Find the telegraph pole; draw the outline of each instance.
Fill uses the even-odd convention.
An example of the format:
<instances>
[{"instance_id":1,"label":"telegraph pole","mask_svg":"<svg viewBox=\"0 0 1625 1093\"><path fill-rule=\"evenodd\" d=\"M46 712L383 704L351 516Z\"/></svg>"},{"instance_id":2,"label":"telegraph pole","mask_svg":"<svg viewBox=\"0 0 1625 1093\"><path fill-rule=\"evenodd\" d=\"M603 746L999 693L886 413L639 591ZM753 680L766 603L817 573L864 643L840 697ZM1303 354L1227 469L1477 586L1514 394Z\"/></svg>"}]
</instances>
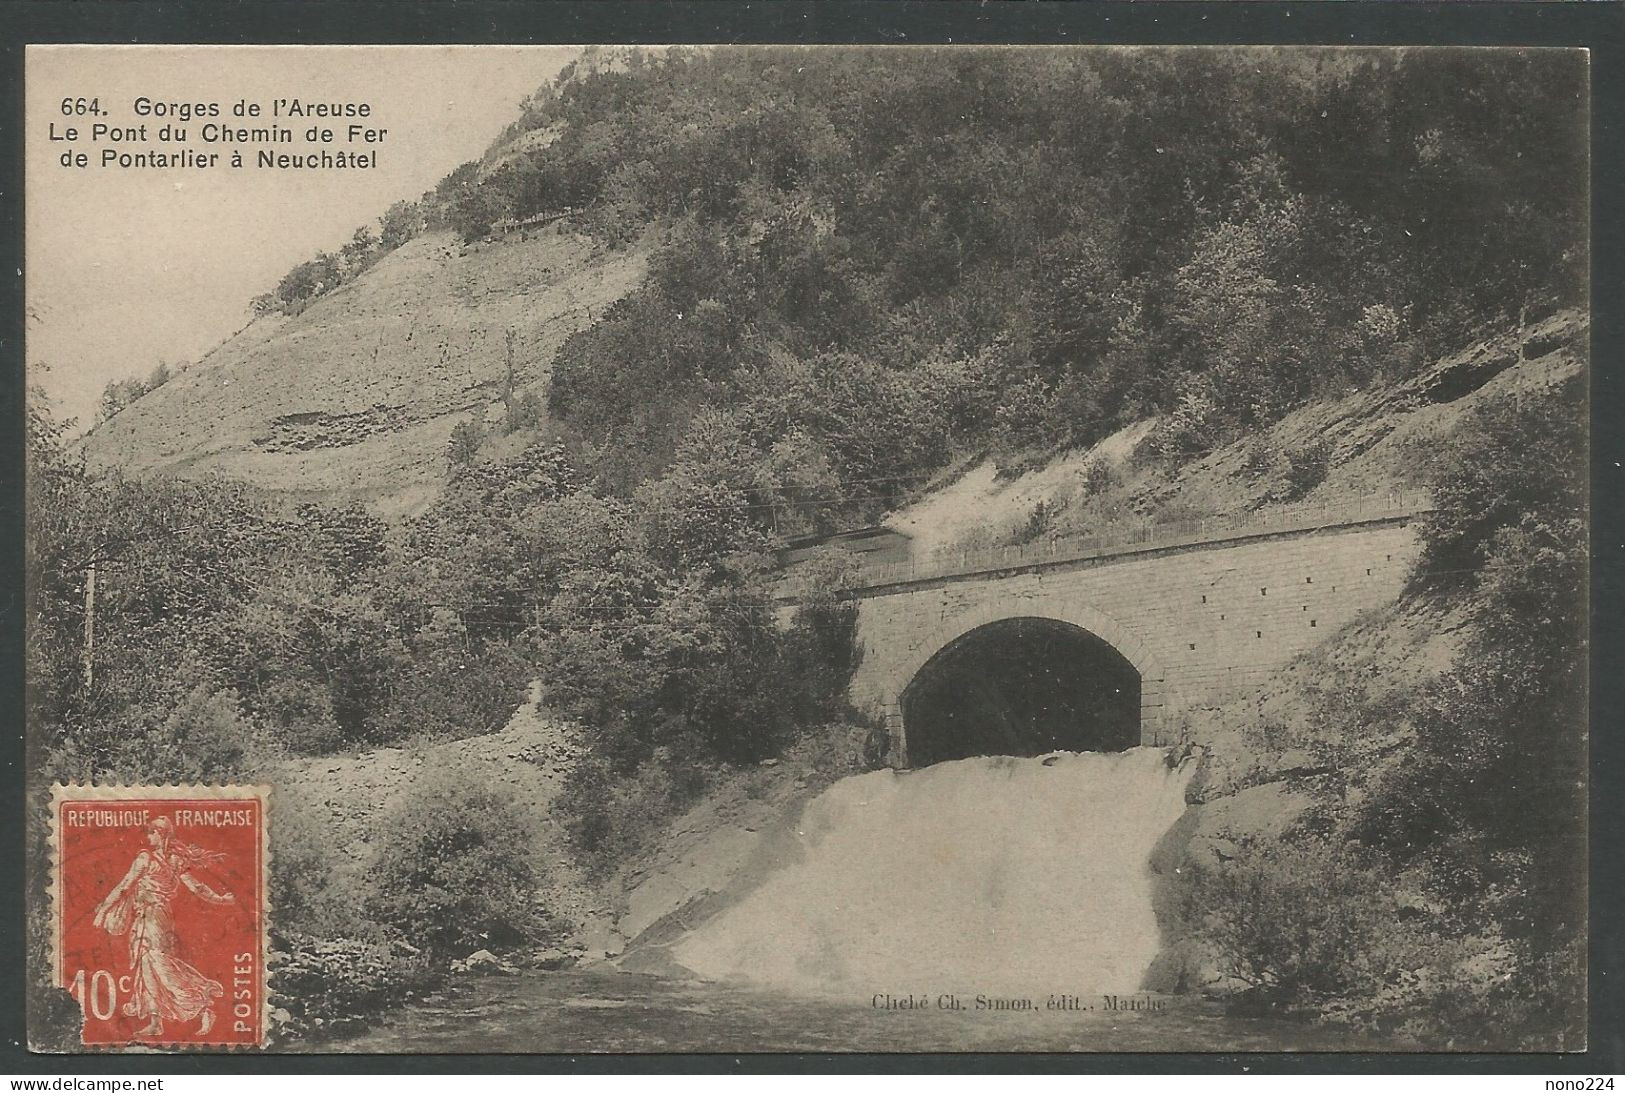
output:
<instances>
[{"instance_id":1,"label":"telegraph pole","mask_svg":"<svg viewBox=\"0 0 1625 1093\"><path fill-rule=\"evenodd\" d=\"M91 690L93 683L93 662L95 615L95 601L97 574L97 561L93 558L87 567L85 580L84 635L83 661L82 665L84 688L87 693Z\"/></svg>"}]
</instances>

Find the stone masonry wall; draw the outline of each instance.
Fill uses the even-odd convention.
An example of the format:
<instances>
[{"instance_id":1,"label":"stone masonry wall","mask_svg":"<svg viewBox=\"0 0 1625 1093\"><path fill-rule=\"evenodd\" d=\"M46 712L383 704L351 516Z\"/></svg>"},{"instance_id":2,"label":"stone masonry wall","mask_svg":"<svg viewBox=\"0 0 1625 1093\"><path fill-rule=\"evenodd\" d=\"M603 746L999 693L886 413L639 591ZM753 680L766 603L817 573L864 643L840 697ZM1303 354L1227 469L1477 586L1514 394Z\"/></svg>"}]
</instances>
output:
<instances>
[{"instance_id":1,"label":"stone masonry wall","mask_svg":"<svg viewBox=\"0 0 1625 1093\"><path fill-rule=\"evenodd\" d=\"M855 701L884 715L892 729L894 762L906 764L906 741L899 700L913 677L930 658L969 631L1000 619L1027 616L1051 618L1079 626L1110 642L1136 666L1142 677L1142 740L1148 744L1167 744L1179 709L1215 701L1229 690L1256 684L1267 672L1325 639L1364 610L1389 603L1399 595L1418 547L1408 520L1401 518L1335 528L1264 535L1193 546L1129 551L1106 558L872 589L862 597L858 633L865 655L852 687Z\"/></svg>"}]
</instances>

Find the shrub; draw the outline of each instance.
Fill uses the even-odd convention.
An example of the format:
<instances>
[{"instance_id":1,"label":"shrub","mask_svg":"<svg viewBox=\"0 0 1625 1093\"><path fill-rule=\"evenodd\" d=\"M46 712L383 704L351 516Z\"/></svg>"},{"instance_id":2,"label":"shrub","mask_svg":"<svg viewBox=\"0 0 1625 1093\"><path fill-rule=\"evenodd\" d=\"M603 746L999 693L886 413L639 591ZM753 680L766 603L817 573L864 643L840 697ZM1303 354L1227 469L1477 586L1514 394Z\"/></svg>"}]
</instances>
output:
<instances>
[{"instance_id":1,"label":"shrub","mask_svg":"<svg viewBox=\"0 0 1625 1093\"><path fill-rule=\"evenodd\" d=\"M145 380L135 377L124 380L110 381L103 390L97 413L98 422L106 421L140 398L166 383L176 374L166 362L160 361Z\"/></svg>"},{"instance_id":2,"label":"shrub","mask_svg":"<svg viewBox=\"0 0 1625 1093\"><path fill-rule=\"evenodd\" d=\"M879 769L885 766L890 742L883 720L853 717L845 720L810 726L785 749L785 765L791 769L808 772L810 785L816 788L853 775Z\"/></svg>"},{"instance_id":3,"label":"shrub","mask_svg":"<svg viewBox=\"0 0 1625 1093\"><path fill-rule=\"evenodd\" d=\"M1019 473L1019 457L1029 449L1046 447L1055 440L1048 428L1054 396L1052 389L1039 376L1030 376L1008 387L994 411L991 445L997 455L1001 474L1007 476Z\"/></svg>"},{"instance_id":4,"label":"shrub","mask_svg":"<svg viewBox=\"0 0 1625 1093\"><path fill-rule=\"evenodd\" d=\"M397 201L380 218L379 245L380 251L390 251L402 245L418 233L423 213L417 204L404 201Z\"/></svg>"},{"instance_id":5,"label":"shrub","mask_svg":"<svg viewBox=\"0 0 1625 1093\"><path fill-rule=\"evenodd\" d=\"M781 683L778 692L797 726L811 726L838 719L849 713L848 688L863 658L863 650L857 639L858 609L855 603L830 597L811 598L798 608L787 631L776 635L780 648L778 653L779 667L772 675Z\"/></svg>"},{"instance_id":6,"label":"shrub","mask_svg":"<svg viewBox=\"0 0 1625 1093\"><path fill-rule=\"evenodd\" d=\"M1331 448L1323 438L1305 444L1288 452L1284 486L1284 501L1295 501L1303 498L1324 482L1329 472L1331 460Z\"/></svg>"},{"instance_id":7,"label":"shrub","mask_svg":"<svg viewBox=\"0 0 1625 1093\"><path fill-rule=\"evenodd\" d=\"M1385 1035L1395 1034L1440 1050L1554 1051L1579 1045L1585 1034L1585 962L1583 941L1574 939L1542 954L1527 945L1511 942L1493 928L1461 932L1441 921L1415 967L1399 970L1380 989L1331 1001L1321 1009L1325 1019Z\"/></svg>"},{"instance_id":8,"label":"shrub","mask_svg":"<svg viewBox=\"0 0 1625 1093\"><path fill-rule=\"evenodd\" d=\"M1081 473L1084 496L1090 499L1098 498L1121 485L1121 474L1110 460L1101 456L1096 456L1087 462Z\"/></svg>"},{"instance_id":9,"label":"shrub","mask_svg":"<svg viewBox=\"0 0 1625 1093\"><path fill-rule=\"evenodd\" d=\"M1236 856L1217 867L1193 870L1186 893L1186 911L1199 937L1213 947L1230 974L1257 989L1276 1005L1310 1007L1331 998L1370 997L1424 963L1429 940L1402 920L1391 877L1359 846L1325 836L1308 836L1292 841L1244 840Z\"/></svg>"},{"instance_id":10,"label":"shrub","mask_svg":"<svg viewBox=\"0 0 1625 1093\"><path fill-rule=\"evenodd\" d=\"M1261 479L1273 473L1280 455L1275 445L1261 436L1248 443L1243 453L1243 470L1251 479Z\"/></svg>"},{"instance_id":11,"label":"shrub","mask_svg":"<svg viewBox=\"0 0 1625 1093\"><path fill-rule=\"evenodd\" d=\"M367 736L374 742L391 743L415 739L458 739L497 731L505 725L524 700L525 689L532 674L531 660L524 649L496 640L467 647L454 643L422 647L391 679L386 707L367 725Z\"/></svg>"},{"instance_id":12,"label":"shrub","mask_svg":"<svg viewBox=\"0 0 1625 1093\"><path fill-rule=\"evenodd\" d=\"M1012 538L1015 544L1027 544L1042 539L1053 531L1057 514L1060 506L1048 499L1041 499L1036 502L1024 524L1017 528Z\"/></svg>"},{"instance_id":13,"label":"shrub","mask_svg":"<svg viewBox=\"0 0 1625 1093\"><path fill-rule=\"evenodd\" d=\"M121 742L108 764L114 770L130 772L136 781L164 780L206 782L226 780L255 765L254 727L241 716L235 691L215 691L201 684L187 693L176 705L166 712L149 709L135 711L127 730L131 735Z\"/></svg>"},{"instance_id":14,"label":"shrub","mask_svg":"<svg viewBox=\"0 0 1625 1093\"><path fill-rule=\"evenodd\" d=\"M506 408L503 426L505 432L510 434L521 430L538 428L546 421L546 404L537 392L529 391L516 397Z\"/></svg>"},{"instance_id":15,"label":"shrub","mask_svg":"<svg viewBox=\"0 0 1625 1093\"><path fill-rule=\"evenodd\" d=\"M298 509L297 531L303 541L309 544L342 591L350 589L362 575L376 568L384 559L387 525L358 505L328 506L306 503Z\"/></svg>"},{"instance_id":16,"label":"shrub","mask_svg":"<svg viewBox=\"0 0 1625 1093\"><path fill-rule=\"evenodd\" d=\"M268 736L278 745L295 755L324 755L340 750L347 742L343 730L335 719L331 691L324 683L289 675L275 679L262 690L255 700Z\"/></svg>"},{"instance_id":17,"label":"shrub","mask_svg":"<svg viewBox=\"0 0 1625 1093\"><path fill-rule=\"evenodd\" d=\"M483 422L477 417L457 423L454 427L448 440L447 459L454 472L462 468L470 467L475 463L484 440Z\"/></svg>"},{"instance_id":18,"label":"shrub","mask_svg":"<svg viewBox=\"0 0 1625 1093\"><path fill-rule=\"evenodd\" d=\"M281 1035L296 1039L343 1033L363 1026L392 1006L424 993L439 982L444 973L425 957L400 951L389 943L351 938L324 938L299 933L281 932L273 939L276 959L270 975L278 1003L286 1008L289 1018L279 1031Z\"/></svg>"},{"instance_id":19,"label":"shrub","mask_svg":"<svg viewBox=\"0 0 1625 1093\"><path fill-rule=\"evenodd\" d=\"M1421 522L1422 553L1415 576L1416 586L1435 589L1472 583L1491 550L1494 537L1500 529L1526 522L1555 527L1586 513L1586 447L1583 379L1574 378L1563 385L1525 400L1497 400L1480 407L1464 423L1449 448L1426 471L1436 509Z\"/></svg>"},{"instance_id":20,"label":"shrub","mask_svg":"<svg viewBox=\"0 0 1625 1093\"><path fill-rule=\"evenodd\" d=\"M270 830L271 854L270 897L277 925L293 932L323 937L363 936L379 932L361 916L351 892L336 879L335 854L342 853L334 844L331 829L307 807L279 808Z\"/></svg>"},{"instance_id":21,"label":"shrub","mask_svg":"<svg viewBox=\"0 0 1625 1093\"><path fill-rule=\"evenodd\" d=\"M1510 939L1494 923L1475 923L1463 904L1483 893L1443 894L1424 872L1396 870L1371 850L1331 835L1315 834L1284 841L1252 840L1241 843L1235 857L1217 866L1187 870L1182 911L1231 974L1255 988L1246 1000L1385 1035L1397 1035L1441 1049L1552 1050L1583 1036L1584 961L1582 941L1562 942L1549 948Z\"/></svg>"},{"instance_id":22,"label":"shrub","mask_svg":"<svg viewBox=\"0 0 1625 1093\"><path fill-rule=\"evenodd\" d=\"M1193 456L1204 454L1224 441L1226 419L1209 378L1205 376L1187 376L1180 383L1180 393L1171 410L1160 418L1147 437L1145 449L1167 461L1178 461Z\"/></svg>"},{"instance_id":23,"label":"shrub","mask_svg":"<svg viewBox=\"0 0 1625 1093\"><path fill-rule=\"evenodd\" d=\"M441 772L430 772L386 818L377 858L368 877L367 912L429 955L440 958L465 955L480 948L510 948L546 938L550 932L548 917L535 903L539 878L530 855L529 834L536 825L507 788Z\"/></svg>"},{"instance_id":24,"label":"shrub","mask_svg":"<svg viewBox=\"0 0 1625 1093\"><path fill-rule=\"evenodd\" d=\"M700 797L709 781L709 772L696 761L676 759L667 749L657 749L656 754L629 774L616 774L604 759L590 755L582 759L566 776L564 787L554 805L575 854L591 874L602 878L649 847L669 826L669 822Z\"/></svg>"},{"instance_id":25,"label":"shrub","mask_svg":"<svg viewBox=\"0 0 1625 1093\"><path fill-rule=\"evenodd\" d=\"M1404 715L1415 728L1415 745L1404 767L1373 785L1357 817L1362 835L1402 861L1424 851L1437 861L1436 871L1513 942L1537 953L1557 951L1584 931L1584 858L1587 656L1585 575L1587 563L1584 424L1577 382L1557 397L1486 409L1474 416L1436 477L1437 510L1423 527L1424 555L1414 579L1419 586L1462 599L1468 620L1454 668L1412 695Z\"/></svg>"}]
</instances>

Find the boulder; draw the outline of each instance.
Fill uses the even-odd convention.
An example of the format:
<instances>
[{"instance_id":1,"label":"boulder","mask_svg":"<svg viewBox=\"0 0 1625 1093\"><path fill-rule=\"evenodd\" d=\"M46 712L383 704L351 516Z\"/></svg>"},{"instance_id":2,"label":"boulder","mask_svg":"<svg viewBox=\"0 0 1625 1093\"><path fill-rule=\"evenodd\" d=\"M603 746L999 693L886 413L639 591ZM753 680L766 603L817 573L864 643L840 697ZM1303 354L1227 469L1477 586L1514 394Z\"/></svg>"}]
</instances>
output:
<instances>
[{"instance_id":1,"label":"boulder","mask_svg":"<svg viewBox=\"0 0 1625 1093\"><path fill-rule=\"evenodd\" d=\"M578 963L583 964L597 963L617 956L625 949L626 939L616 928L608 916L594 915L589 917L572 940L572 948L579 949Z\"/></svg>"},{"instance_id":2,"label":"boulder","mask_svg":"<svg viewBox=\"0 0 1625 1093\"><path fill-rule=\"evenodd\" d=\"M1250 838L1279 838L1287 832L1313 803L1311 796L1282 780L1253 786L1233 794L1212 799L1190 809L1196 815L1190 818L1189 839L1184 852L1191 858L1217 857L1222 860L1234 856L1237 842Z\"/></svg>"},{"instance_id":3,"label":"boulder","mask_svg":"<svg viewBox=\"0 0 1625 1093\"><path fill-rule=\"evenodd\" d=\"M1164 948L1148 970L1142 989L1173 993L1210 989L1225 976L1216 954L1209 951L1193 936L1198 924L1189 917L1200 910L1186 903L1186 875L1215 866L1239 853L1238 843L1254 838L1277 839L1284 835L1313 803L1313 797L1283 780L1253 786L1191 805L1153 849L1148 865L1152 876L1152 902L1164 939Z\"/></svg>"},{"instance_id":4,"label":"boulder","mask_svg":"<svg viewBox=\"0 0 1625 1093\"><path fill-rule=\"evenodd\" d=\"M488 950L482 949L476 951L464 959L452 962L451 969L455 974L475 974L479 975L500 974L515 974L515 969L501 960Z\"/></svg>"},{"instance_id":5,"label":"boulder","mask_svg":"<svg viewBox=\"0 0 1625 1093\"><path fill-rule=\"evenodd\" d=\"M579 954L554 946L537 951L531 954L527 961L529 966L543 970L552 971L573 967L579 959Z\"/></svg>"}]
</instances>

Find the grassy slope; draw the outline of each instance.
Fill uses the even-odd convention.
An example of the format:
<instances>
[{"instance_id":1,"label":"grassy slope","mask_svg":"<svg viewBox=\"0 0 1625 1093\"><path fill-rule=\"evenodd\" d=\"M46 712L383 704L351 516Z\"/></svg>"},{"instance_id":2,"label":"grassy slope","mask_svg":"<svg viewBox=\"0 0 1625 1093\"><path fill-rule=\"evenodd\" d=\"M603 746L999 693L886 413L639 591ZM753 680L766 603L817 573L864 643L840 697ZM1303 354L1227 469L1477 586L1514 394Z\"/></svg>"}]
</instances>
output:
<instances>
[{"instance_id":1,"label":"grassy slope","mask_svg":"<svg viewBox=\"0 0 1625 1093\"><path fill-rule=\"evenodd\" d=\"M269 489L308 498L363 501L385 515L415 511L430 499L444 476L443 452L456 422L495 412L505 368L507 331L515 331L519 390L545 395L548 367L560 344L640 283L646 256L640 251L601 252L580 237L540 231L529 238L463 246L445 232L416 238L295 317L260 321L87 435L84 448L92 466L189 475L215 470Z\"/></svg>"},{"instance_id":2,"label":"grassy slope","mask_svg":"<svg viewBox=\"0 0 1625 1093\"><path fill-rule=\"evenodd\" d=\"M1291 452L1323 439L1331 450L1326 480L1302 500L1330 502L1423 485L1424 466L1430 451L1447 442L1464 415L1483 402L1522 398L1583 369L1589 320L1581 313L1566 310L1522 329L1505 331L1446 357L1410 379L1347 396L1313 401L1287 416L1257 439L1244 439L1180 469L1168 484L1149 483L1142 494L1148 506L1200 511L1214 498L1242 509L1268 504L1268 494L1282 485L1279 464L1259 476L1248 473L1245 463L1255 442L1279 452Z\"/></svg>"},{"instance_id":3,"label":"grassy slope","mask_svg":"<svg viewBox=\"0 0 1625 1093\"><path fill-rule=\"evenodd\" d=\"M507 787L517 806L534 824L533 863L544 880L544 905L581 933L589 933L597 917L607 911L591 886L569 862L561 833L549 810L580 747L576 732L548 715L540 705L536 688L501 731L473 738L401 748L381 748L358 755L291 759L275 762L266 774L276 787L280 807L321 832L339 889L359 892L391 812L402 803L415 782L422 777L449 774Z\"/></svg>"},{"instance_id":4,"label":"grassy slope","mask_svg":"<svg viewBox=\"0 0 1625 1093\"><path fill-rule=\"evenodd\" d=\"M1285 456L1324 439L1331 451L1326 479L1297 501L1330 503L1416 487L1429 450L1446 440L1462 415L1484 400L1516 398L1550 384L1582 367L1587 326L1585 316L1566 310L1532 325L1524 332L1504 332L1444 358L1412 378L1347 395L1313 400L1267 429L1174 468L1140 458L1136 450L1156 423L1148 420L1128 426L1089 449L1028 461L1029 469L1013 477L1000 477L991 461L983 461L888 518L886 523L913 536L916 558L927 559L936 549L954 550L1012 543L1030 532L1034 509L1042 503L1049 513L1041 534L1094 536L1109 532L1114 525L1138 526L1145 521L1246 512L1284 501ZM1095 461L1112 469L1106 489L1091 493L1086 472ZM1274 454L1260 462L1258 451Z\"/></svg>"}]
</instances>

